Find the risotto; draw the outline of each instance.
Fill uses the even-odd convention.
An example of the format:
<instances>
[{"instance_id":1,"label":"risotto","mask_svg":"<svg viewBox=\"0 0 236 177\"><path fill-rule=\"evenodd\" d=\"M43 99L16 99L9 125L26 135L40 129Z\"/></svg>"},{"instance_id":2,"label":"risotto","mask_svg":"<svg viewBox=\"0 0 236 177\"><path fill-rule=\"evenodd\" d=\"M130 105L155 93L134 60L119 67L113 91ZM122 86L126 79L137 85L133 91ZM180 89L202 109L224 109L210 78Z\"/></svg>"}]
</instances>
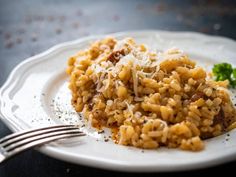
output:
<instances>
[{"instance_id":1,"label":"risotto","mask_svg":"<svg viewBox=\"0 0 236 177\"><path fill-rule=\"evenodd\" d=\"M171 148L179 148L185 150L198 151L204 149L204 144L203 140L209 138L219 135L226 131L234 125L236 120L235 115L235 109L230 99L229 92L227 89L227 81L215 81L207 77L206 71L202 68L197 66L183 51L173 48L163 52L155 52L150 50L143 44L139 45L131 38L127 38L119 41L113 38L105 38L105 39L95 42L88 48L80 51L74 56L69 58L67 72L70 76L69 88L72 94L72 104L77 112L82 112L85 118L95 127L108 127L112 129L113 135L115 142L119 144L151 149L163 146Z\"/></svg>"}]
</instances>

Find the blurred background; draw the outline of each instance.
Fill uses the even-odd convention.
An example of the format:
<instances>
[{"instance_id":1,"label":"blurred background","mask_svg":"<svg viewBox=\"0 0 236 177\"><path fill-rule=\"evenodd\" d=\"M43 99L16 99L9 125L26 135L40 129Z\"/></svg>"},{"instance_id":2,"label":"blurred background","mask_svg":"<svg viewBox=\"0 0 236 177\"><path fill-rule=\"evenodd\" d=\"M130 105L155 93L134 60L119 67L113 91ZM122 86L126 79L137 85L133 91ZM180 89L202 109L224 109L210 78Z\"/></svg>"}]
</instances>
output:
<instances>
[{"instance_id":1,"label":"blurred background","mask_svg":"<svg viewBox=\"0 0 236 177\"><path fill-rule=\"evenodd\" d=\"M215 35L220 35L236 39L236 0L230 0L161 0L91 0L4 0L0 0L0 61L1 65L0 86L1 86L9 73L14 66L22 60L45 50L59 43L72 40L90 35L116 32L130 30L153 29L176 31L195 31Z\"/></svg>"},{"instance_id":2,"label":"blurred background","mask_svg":"<svg viewBox=\"0 0 236 177\"><path fill-rule=\"evenodd\" d=\"M175 31L194 31L214 35L219 35L231 38L236 39L236 0L133 0L0 0L0 87L2 85L13 68L20 62L29 57L39 53L59 43L80 38L85 36L131 30L153 29ZM84 176L90 176L93 174L108 174L107 171L93 169L93 168L77 166L49 158L33 150L31 150L13 159L7 164L0 167L0 177L13 176L22 177L27 176L71 176L85 174ZM215 172L223 170L227 171L234 170L235 163L231 163L222 166L196 172L196 176L208 172ZM0 122L0 137L10 133L7 127ZM191 174L189 173L179 173L180 176ZM120 176L120 173L114 173L113 176Z\"/></svg>"}]
</instances>

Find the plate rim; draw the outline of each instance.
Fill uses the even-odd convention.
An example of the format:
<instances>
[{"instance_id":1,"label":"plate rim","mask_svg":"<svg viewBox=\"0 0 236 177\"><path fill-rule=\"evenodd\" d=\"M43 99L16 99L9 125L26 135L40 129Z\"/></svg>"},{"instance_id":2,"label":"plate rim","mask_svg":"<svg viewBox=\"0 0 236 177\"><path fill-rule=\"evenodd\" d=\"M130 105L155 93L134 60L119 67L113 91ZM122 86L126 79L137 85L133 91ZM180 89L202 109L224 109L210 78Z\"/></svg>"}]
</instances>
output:
<instances>
[{"instance_id":1,"label":"plate rim","mask_svg":"<svg viewBox=\"0 0 236 177\"><path fill-rule=\"evenodd\" d=\"M15 122L10 118L3 114L2 109L3 109L4 91L5 90L20 78L20 76L16 77L17 74L23 66L34 61L44 61L43 57L48 55L51 53L62 50L63 48L83 42L91 40L95 40L107 36L113 36L117 37L125 35L137 35L151 33L156 34L160 33L191 36L195 36L201 38L207 38L216 41L220 41L226 43L236 44L236 41L232 39L226 37L209 35L197 32L183 31L174 31L152 30L137 30L135 31L126 31L115 33L111 33L98 35L94 35L80 38L75 40L70 41L61 43L54 46L45 51L34 56L24 60L14 67L14 68L9 75L0 89L0 117L3 122L14 132L20 129L19 123ZM141 172L158 172L183 171L193 169L205 168L211 166L220 164L234 160L233 156L236 156L236 152L229 154L218 159L211 160L204 160L203 162L191 163L184 166L182 165L168 166L164 165L164 166L159 165L157 169L154 165L150 166L136 165L131 165L119 163L114 161L110 162L106 159L94 159L86 157L80 157L81 160L78 162L74 160L70 160L74 158L67 153L66 155L60 152L60 150L55 147L49 145L45 145L36 149L51 157L53 157L65 161L94 167L98 168L107 169L118 171Z\"/></svg>"}]
</instances>

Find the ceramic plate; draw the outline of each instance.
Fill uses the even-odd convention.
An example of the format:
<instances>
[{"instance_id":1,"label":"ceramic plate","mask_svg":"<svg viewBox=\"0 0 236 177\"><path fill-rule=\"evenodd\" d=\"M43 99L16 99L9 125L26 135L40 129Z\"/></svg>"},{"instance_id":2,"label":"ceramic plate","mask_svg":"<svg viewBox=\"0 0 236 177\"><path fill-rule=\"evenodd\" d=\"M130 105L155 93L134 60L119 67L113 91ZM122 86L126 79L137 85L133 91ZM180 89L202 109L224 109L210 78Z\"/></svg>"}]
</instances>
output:
<instances>
[{"instance_id":1,"label":"ceramic plate","mask_svg":"<svg viewBox=\"0 0 236 177\"><path fill-rule=\"evenodd\" d=\"M74 41L60 44L43 53L27 59L16 67L0 90L0 116L9 128L15 131L52 124L77 124L81 125L86 124L80 116L75 112L70 104L70 93L67 87L68 83L68 78L65 73L65 70L68 57L75 54L81 49L87 47L89 43L105 36L93 36ZM109 136L109 131L100 134L88 125L80 128L87 133L87 137L78 138L64 142L53 143L40 147L39 151L53 157L73 163L107 169L123 171L144 172L177 171L207 167L226 162L236 159L236 130L229 132L230 138L225 134L205 141L206 147L203 151L197 152L191 152L174 149L161 148L156 150L143 150L114 144L111 140L105 141ZM198 64L210 69L216 63L225 61L236 65L235 55L236 49L236 42L232 40L220 37L214 37L196 33L188 32L145 31L137 31L135 32L125 32L110 35L120 38L127 37L132 37L139 43L144 43L157 50L164 50L173 47L177 47L189 54L191 58L196 60Z\"/></svg>"}]
</instances>

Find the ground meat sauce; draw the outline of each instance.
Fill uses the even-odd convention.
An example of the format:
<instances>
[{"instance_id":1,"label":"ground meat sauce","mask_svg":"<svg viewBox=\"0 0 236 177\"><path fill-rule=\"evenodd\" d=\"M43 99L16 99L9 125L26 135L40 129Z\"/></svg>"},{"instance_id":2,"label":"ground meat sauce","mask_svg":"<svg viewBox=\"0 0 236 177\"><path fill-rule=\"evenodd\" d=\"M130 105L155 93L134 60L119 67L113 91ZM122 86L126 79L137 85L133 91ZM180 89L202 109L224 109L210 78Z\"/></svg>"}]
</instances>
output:
<instances>
[{"instance_id":1,"label":"ground meat sauce","mask_svg":"<svg viewBox=\"0 0 236 177\"><path fill-rule=\"evenodd\" d=\"M221 108L218 114L214 117L213 124L213 125L220 124L224 131L226 130L227 126L227 122L225 121L225 117L223 109Z\"/></svg>"},{"instance_id":2,"label":"ground meat sauce","mask_svg":"<svg viewBox=\"0 0 236 177\"><path fill-rule=\"evenodd\" d=\"M190 102L194 102L201 98L205 98L205 94L202 92L198 92L193 95L192 96L190 99Z\"/></svg>"},{"instance_id":3,"label":"ground meat sauce","mask_svg":"<svg viewBox=\"0 0 236 177\"><path fill-rule=\"evenodd\" d=\"M113 63L117 63L120 59L121 58L125 55L125 51L123 50L119 50L121 51L115 51L111 53L108 57L108 60L112 62Z\"/></svg>"}]
</instances>

